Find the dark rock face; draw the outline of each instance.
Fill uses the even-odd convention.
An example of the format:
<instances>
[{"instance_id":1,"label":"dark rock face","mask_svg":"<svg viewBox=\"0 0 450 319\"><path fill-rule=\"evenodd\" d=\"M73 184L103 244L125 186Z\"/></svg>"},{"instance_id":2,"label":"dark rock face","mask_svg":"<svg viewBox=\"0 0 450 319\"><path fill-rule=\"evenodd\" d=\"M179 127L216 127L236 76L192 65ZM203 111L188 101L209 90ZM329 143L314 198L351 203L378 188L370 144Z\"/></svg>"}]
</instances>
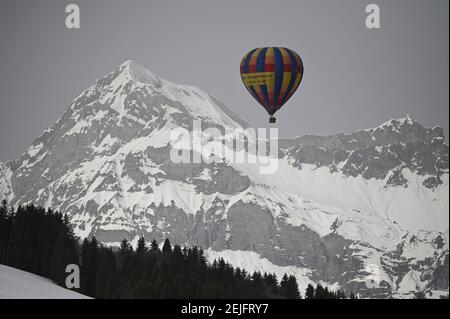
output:
<instances>
[{"instance_id":1,"label":"dark rock face","mask_svg":"<svg viewBox=\"0 0 450 319\"><path fill-rule=\"evenodd\" d=\"M440 128L425 128L410 118L389 121L375 129L331 136L309 136L279 140L279 154L285 171L265 179L242 166L220 160L209 163L174 163L171 159L170 131L180 126L192 132L194 120L201 119L202 128L217 128L222 132L229 127L242 129L250 126L230 111L218 100L195 88L176 85L161 79L133 62L126 62L117 70L100 79L74 100L62 118L35 140L29 150L20 159L0 165L0 195L16 205L32 202L59 210L68 215L79 237L95 237L105 244L116 245L124 238L134 242L140 236L161 241L168 237L174 244L195 245L218 252L227 251L255 252L276 267L292 267L304 271L309 281L320 282L368 297L382 298L400 295L411 296L411 292L431 290L448 291L448 148ZM424 211L419 212L403 200L405 196L416 196ZM378 266L375 281L367 267L372 265ZM191 158L199 149L187 148ZM424 220L434 221L422 225ZM282 188L287 181L290 187Z\"/></svg>"}]
</instances>

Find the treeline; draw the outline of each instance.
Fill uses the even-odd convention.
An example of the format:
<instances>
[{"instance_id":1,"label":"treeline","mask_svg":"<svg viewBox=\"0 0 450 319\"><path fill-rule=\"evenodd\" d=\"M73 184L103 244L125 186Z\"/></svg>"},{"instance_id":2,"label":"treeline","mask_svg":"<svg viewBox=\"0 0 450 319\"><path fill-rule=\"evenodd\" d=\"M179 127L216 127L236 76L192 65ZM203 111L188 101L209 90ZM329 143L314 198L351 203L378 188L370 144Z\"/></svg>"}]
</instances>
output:
<instances>
[{"instance_id":1,"label":"treeline","mask_svg":"<svg viewBox=\"0 0 450 319\"><path fill-rule=\"evenodd\" d=\"M233 267L222 259L215 260L210 264L206 259L202 249L195 246L191 248L174 246L166 239L161 250L155 240L148 244L143 237L139 239L135 250L128 241L123 240L119 248L106 247L97 242L95 237L90 240L86 239L80 244L79 239L74 234L66 217L59 213L32 205L20 206L15 210L7 205L5 200L0 207L0 263L34 273L49 278L64 287L66 275L65 271L67 264L78 264L80 268L80 293L97 298L235 298L239 299L264 298L302 298L295 277L284 275L279 282L274 274L255 272L251 274L243 269ZM305 292L305 298L346 298L341 291L333 292L319 285L315 289L311 284Z\"/></svg>"},{"instance_id":2,"label":"treeline","mask_svg":"<svg viewBox=\"0 0 450 319\"><path fill-rule=\"evenodd\" d=\"M305 295L305 299L345 299L347 298L345 294L341 291L340 290L334 291L330 290L326 287L324 287L320 284L318 284L315 289L311 284L309 284L306 290ZM357 299L357 296L352 293L351 293L349 297L351 299Z\"/></svg>"},{"instance_id":3,"label":"treeline","mask_svg":"<svg viewBox=\"0 0 450 319\"><path fill-rule=\"evenodd\" d=\"M51 279L60 285L64 285L66 276L65 269L68 264L78 264L79 256L78 240L75 236L66 217L57 212L32 205L20 206L15 210L7 205L6 201L3 201L0 206L0 264L4 264L43 276Z\"/></svg>"},{"instance_id":4,"label":"treeline","mask_svg":"<svg viewBox=\"0 0 450 319\"><path fill-rule=\"evenodd\" d=\"M279 284L275 275L256 272L251 275L244 270L234 268L222 259L215 261L210 265L207 261L202 250L196 247L190 248L182 248L178 245L172 246L167 238L161 250L156 241L152 241L149 248L143 238L138 239L137 249L133 249L128 241L123 240L118 251L101 245L94 239L84 240L81 249L81 293L100 298L300 298L296 278L284 276Z\"/></svg>"}]
</instances>

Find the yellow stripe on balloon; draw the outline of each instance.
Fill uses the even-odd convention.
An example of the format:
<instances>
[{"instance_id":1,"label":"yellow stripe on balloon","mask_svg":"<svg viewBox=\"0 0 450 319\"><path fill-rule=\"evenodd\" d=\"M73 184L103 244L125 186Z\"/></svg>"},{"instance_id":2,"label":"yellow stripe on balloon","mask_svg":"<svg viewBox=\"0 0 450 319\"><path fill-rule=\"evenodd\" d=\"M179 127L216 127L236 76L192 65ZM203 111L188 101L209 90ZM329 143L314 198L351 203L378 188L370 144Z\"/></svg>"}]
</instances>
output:
<instances>
[{"instance_id":1,"label":"yellow stripe on balloon","mask_svg":"<svg viewBox=\"0 0 450 319\"><path fill-rule=\"evenodd\" d=\"M284 72L282 85L281 92L284 95L280 97L282 99L286 93L292 76L292 72Z\"/></svg>"},{"instance_id":2,"label":"yellow stripe on balloon","mask_svg":"<svg viewBox=\"0 0 450 319\"><path fill-rule=\"evenodd\" d=\"M252 55L249 62L249 69L251 65L256 65L256 62L261 50L261 48L258 48Z\"/></svg>"},{"instance_id":3,"label":"yellow stripe on balloon","mask_svg":"<svg viewBox=\"0 0 450 319\"><path fill-rule=\"evenodd\" d=\"M269 97L272 95L273 95L275 84L275 80L274 82L275 76L274 70L266 73L270 73L273 75L268 79L266 80L266 84ZM274 64L274 51L272 47L269 47L266 52L265 60L265 64Z\"/></svg>"},{"instance_id":4,"label":"yellow stripe on balloon","mask_svg":"<svg viewBox=\"0 0 450 319\"><path fill-rule=\"evenodd\" d=\"M262 49L263 48L258 48L253 54L250 59L250 61L249 66L254 65L256 65L256 62L259 55ZM260 97L261 101L265 101L264 100L260 85L253 85L253 87L258 95Z\"/></svg>"},{"instance_id":5,"label":"yellow stripe on balloon","mask_svg":"<svg viewBox=\"0 0 450 319\"><path fill-rule=\"evenodd\" d=\"M292 87L286 100L290 98L293 94L299 85L302 78L302 74L301 73L297 73L297 74L293 87Z\"/></svg>"},{"instance_id":6,"label":"yellow stripe on balloon","mask_svg":"<svg viewBox=\"0 0 450 319\"><path fill-rule=\"evenodd\" d=\"M281 102L284 96L284 95L288 88L291 78L292 72L290 71L288 72L283 72L283 78L281 87L281 91L279 97L279 101ZM287 64L291 64L291 60L289 54L285 48L279 48L282 55L283 65Z\"/></svg>"}]
</instances>

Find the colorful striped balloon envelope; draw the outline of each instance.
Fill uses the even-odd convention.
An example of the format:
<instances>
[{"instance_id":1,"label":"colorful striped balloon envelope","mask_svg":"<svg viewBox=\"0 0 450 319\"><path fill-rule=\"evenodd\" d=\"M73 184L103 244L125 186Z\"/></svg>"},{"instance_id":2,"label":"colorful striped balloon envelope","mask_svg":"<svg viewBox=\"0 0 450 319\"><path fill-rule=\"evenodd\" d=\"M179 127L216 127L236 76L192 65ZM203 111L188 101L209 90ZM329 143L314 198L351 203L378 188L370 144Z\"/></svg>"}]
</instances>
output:
<instances>
[{"instance_id":1,"label":"colorful striped balloon envelope","mask_svg":"<svg viewBox=\"0 0 450 319\"><path fill-rule=\"evenodd\" d=\"M270 114L270 123L275 123L275 119L273 116L292 96L299 86L303 76L303 64L299 55L292 50L281 47L266 47L264 48L257 48L252 50L245 55L241 61L240 70L242 81L249 92L264 108Z\"/></svg>"}]
</instances>

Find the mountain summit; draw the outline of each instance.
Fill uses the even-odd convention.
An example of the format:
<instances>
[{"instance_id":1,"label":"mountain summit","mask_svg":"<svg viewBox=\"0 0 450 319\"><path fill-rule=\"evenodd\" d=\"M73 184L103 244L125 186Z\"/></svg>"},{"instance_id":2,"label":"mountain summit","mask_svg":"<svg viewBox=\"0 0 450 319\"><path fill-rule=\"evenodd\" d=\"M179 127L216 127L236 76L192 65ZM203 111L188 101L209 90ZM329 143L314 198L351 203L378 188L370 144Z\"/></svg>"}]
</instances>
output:
<instances>
[{"instance_id":1,"label":"mountain summit","mask_svg":"<svg viewBox=\"0 0 450 319\"><path fill-rule=\"evenodd\" d=\"M152 85L156 87L161 86L162 80L155 74L151 72L136 62L132 60L127 60L119 66L119 70L121 70L125 76L132 80L146 84Z\"/></svg>"},{"instance_id":2,"label":"mountain summit","mask_svg":"<svg viewBox=\"0 0 450 319\"><path fill-rule=\"evenodd\" d=\"M322 283L367 297L411 297L415 291L426 291L434 296L448 292L448 231L449 227L448 184L448 146L440 128L426 128L408 117L389 121L376 128L329 136L306 136L279 140L279 169L275 175L260 175L256 165L236 164L218 160L211 163L175 164L170 160L169 135L175 127L191 128L194 120L200 119L205 127L230 128L245 128L249 126L215 98L195 87L175 84L161 78L133 61L126 61L114 71L99 79L73 101L60 119L33 142L29 149L17 160L0 164L0 195L14 205L34 203L67 213L77 235L83 238L94 236L107 245L118 245L124 237L135 243L140 236L161 241L166 238L177 244L198 245L204 248L209 258L223 257L237 266L248 269L295 275L302 290L310 283Z\"/></svg>"}]
</instances>

